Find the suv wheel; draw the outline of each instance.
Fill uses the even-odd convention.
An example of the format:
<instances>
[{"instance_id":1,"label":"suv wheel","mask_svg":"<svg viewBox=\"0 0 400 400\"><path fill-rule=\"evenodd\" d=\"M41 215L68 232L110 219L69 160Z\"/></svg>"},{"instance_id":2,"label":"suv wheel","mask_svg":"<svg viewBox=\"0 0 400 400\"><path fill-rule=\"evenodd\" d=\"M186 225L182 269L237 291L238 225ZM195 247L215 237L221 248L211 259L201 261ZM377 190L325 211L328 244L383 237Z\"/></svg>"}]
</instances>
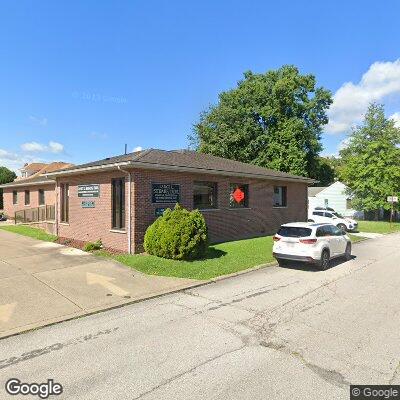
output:
<instances>
[{"instance_id":1,"label":"suv wheel","mask_svg":"<svg viewBox=\"0 0 400 400\"><path fill-rule=\"evenodd\" d=\"M347 228L345 224L341 224L341 223L337 225L338 228L342 230L342 232L346 232L347 230Z\"/></svg>"},{"instance_id":2,"label":"suv wheel","mask_svg":"<svg viewBox=\"0 0 400 400\"><path fill-rule=\"evenodd\" d=\"M345 254L345 258L347 261L351 260L351 249L352 251L351 243L348 243L346 246Z\"/></svg>"},{"instance_id":3,"label":"suv wheel","mask_svg":"<svg viewBox=\"0 0 400 400\"><path fill-rule=\"evenodd\" d=\"M328 249L324 249L321 254L321 258L318 264L319 268L322 270L326 270L329 268L330 264L330 254Z\"/></svg>"}]
</instances>

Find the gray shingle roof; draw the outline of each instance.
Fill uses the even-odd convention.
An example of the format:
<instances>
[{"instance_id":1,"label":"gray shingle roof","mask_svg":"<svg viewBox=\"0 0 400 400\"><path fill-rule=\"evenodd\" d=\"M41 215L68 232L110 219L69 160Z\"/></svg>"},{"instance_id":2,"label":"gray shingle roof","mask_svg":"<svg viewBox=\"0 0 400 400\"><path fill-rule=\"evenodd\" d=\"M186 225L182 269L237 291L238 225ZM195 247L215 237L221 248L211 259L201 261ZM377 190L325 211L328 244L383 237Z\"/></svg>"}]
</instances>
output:
<instances>
[{"instance_id":1,"label":"gray shingle roof","mask_svg":"<svg viewBox=\"0 0 400 400\"><path fill-rule=\"evenodd\" d=\"M315 196L323 190L327 188L325 187L309 187L308 190L308 195L309 197L313 197Z\"/></svg>"},{"instance_id":2,"label":"gray shingle roof","mask_svg":"<svg viewBox=\"0 0 400 400\"><path fill-rule=\"evenodd\" d=\"M55 180L47 177L43 175L39 175L31 178L21 179L19 179L9 183L0 185L0 188L12 187L17 186L25 186L32 185L36 183L40 183L45 182L49 184L54 183L55 183Z\"/></svg>"},{"instance_id":3,"label":"gray shingle roof","mask_svg":"<svg viewBox=\"0 0 400 400\"><path fill-rule=\"evenodd\" d=\"M142 151L111 157L96 161L79 165L61 170L48 174L50 176L55 176L68 173L79 173L82 169L93 168L101 166L106 166L110 164L128 163L133 167L137 166L155 169L163 169L163 167L175 167L178 171L181 169L185 171L192 170L195 172L206 172L210 173L214 172L234 174L238 176L246 176L251 175L256 177L265 178L269 177L305 181L312 183L311 179L290 174L236 161L194 151L184 150L168 150L149 149Z\"/></svg>"}]
</instances>

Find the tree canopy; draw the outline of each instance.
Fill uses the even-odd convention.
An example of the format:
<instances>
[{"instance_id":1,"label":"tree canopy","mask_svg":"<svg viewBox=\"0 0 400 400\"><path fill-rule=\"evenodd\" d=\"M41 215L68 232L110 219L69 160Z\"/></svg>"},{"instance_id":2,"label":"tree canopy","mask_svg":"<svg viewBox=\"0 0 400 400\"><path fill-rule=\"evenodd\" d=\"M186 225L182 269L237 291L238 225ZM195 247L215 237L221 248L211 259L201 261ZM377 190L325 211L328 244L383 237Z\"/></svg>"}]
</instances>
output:
<instances>
[{"instance_id":1,"label":"tree canopy","mask_svg":"<svg viewBox=\"0 0 400 400\"><path fill-rule=\"evenodd\" d=\"M0 166L0 184L5 184L13 181L16 177L16 173L3 166Z\"/></svg>"},{"instance_id":2,"label":"tree canopy","mask_svg":"<svg viewBox=\"0 0 400 400\"><path fill-rule=\"evenodd\" d=\"M11 182L16 178L16 174L14 172L3 166L0 166L0 184L3 184ZM4 204L3 203L3 192L1 188L0 191L0 210L3 209Z\"/></svg>"},{"instance_id":3,"label":"tree canopy","mask_svg":"<svg viewBox=\"0 0 400 400\"><path fill-rule=\"evenodd\" d=\"M392 206L387 201L387 196L399 195L400 189L400 129L395 127L394 121L385 117L383 105L371 103L366 113L362 124L353 130L348 139L348 144L340 153L342 160L342 166L340 170L340 177L349 188L354 197L352 202L355 209L368 211L377 210L381 208L388 209Z\"/></svg>"},{"instance_id":4,"label":"tree canopy","mask_svg":"<svg viewBox=\"0 0 400 400\"><path fill-rule=\"evenodd\" d=\"M244 79L238 82L237 88L219 94L219 102L201 114L200 120L194 127L191 140L197 149L202 152L295 174L317 178L319 163L318 155L322 148L320 141L322 128L329 121L326 112L332 100L330 91L316 85L316 79L312 74L301 75L296 67L288 65L262 74L256 74L250 71L244 74Z\"/></svg>"}]
</instances>

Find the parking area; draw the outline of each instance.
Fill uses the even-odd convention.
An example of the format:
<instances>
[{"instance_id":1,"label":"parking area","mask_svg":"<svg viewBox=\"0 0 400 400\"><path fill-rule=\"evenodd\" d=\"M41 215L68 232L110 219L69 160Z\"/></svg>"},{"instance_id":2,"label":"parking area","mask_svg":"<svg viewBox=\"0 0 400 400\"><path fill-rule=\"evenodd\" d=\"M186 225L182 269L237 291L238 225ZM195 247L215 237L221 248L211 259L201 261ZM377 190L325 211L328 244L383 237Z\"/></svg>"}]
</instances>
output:
<instances>
[{"instance_id":1,"label":"parking area","mask_svg":"<svg viewBox=\"0 0 400 400\"><path fill-rule=\"evenodd\" d=\"M110 260L105 260L79 250L48 242L41 242L27 237L0 230L0 337L6 336L53 323L69 319L138 300L197 285L199 281L175 278L149 276L123 266Z\"/></svg>"}]
</instances>

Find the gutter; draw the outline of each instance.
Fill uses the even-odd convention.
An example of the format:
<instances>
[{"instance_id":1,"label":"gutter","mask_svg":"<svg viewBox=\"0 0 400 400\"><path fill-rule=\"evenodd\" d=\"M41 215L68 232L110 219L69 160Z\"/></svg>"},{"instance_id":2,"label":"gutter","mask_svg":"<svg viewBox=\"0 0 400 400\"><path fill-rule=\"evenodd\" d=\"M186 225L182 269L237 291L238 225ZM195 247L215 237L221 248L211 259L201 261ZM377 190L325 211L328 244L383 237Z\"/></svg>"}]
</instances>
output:
<instances>
[{"instance_id":1,"label":"gutter","mask_svg":"<svg viewBox=\"0 0 400 400\"><path fill-rule=\"evenodd\" d=\"M131 195L131 172L123 169L119 166L117 166L117 169L124 173L128 175L128 186L129 190L128 203L128 236L128 253L132 255L131 244Z\"/></svg>"},{"instance_id":2,"label":"gutter","mask_svg":"<svg viewBox=\"0 0 400 400\"><path fill-rule=\"evenodd\" d=\"M243 173L232 171L210 169L169 165L161 164L155 164L137 161L125 161L127 162L116 163L75 169L50 173L45 175L48 177L68 175L73 175L81 173L99 172L105 170L120 169L121 166L129 166L133 168L144 169L161 170L179 172L200 173L214 175L230 176L239 177L243 177L266 180L286 181L295 182L300 182L309 184L313 184L315 180L307 178L282 177L270 175L247 173Z\"/></svg>"}]
</instances>

